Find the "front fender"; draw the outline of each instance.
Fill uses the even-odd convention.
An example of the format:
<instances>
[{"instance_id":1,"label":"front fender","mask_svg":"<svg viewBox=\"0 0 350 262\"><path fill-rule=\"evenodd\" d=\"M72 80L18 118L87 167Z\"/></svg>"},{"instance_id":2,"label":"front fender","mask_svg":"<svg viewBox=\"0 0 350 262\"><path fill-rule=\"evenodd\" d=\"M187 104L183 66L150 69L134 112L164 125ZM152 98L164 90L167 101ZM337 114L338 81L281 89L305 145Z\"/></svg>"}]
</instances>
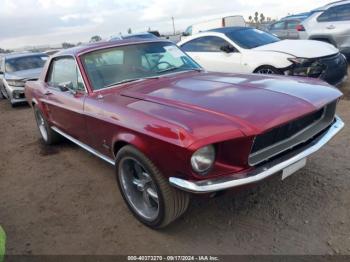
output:
<instances>
[{"instance_id":1,"label":"front fender","mask_svg":"<svg viewBox=\"0 0 350 262\"><path fill-rule=\"evenodd\" d=\"M242 58L242 64L248 64L250 68L251 73L252 73L258 68L262 66L266 65L274 67L278 69L282 69L290 66L293 64L287 59L293 57L292 55L282 53L274 52L256 51L252 51L248 54L245 54Z\"/></svg>"}]
</instances>

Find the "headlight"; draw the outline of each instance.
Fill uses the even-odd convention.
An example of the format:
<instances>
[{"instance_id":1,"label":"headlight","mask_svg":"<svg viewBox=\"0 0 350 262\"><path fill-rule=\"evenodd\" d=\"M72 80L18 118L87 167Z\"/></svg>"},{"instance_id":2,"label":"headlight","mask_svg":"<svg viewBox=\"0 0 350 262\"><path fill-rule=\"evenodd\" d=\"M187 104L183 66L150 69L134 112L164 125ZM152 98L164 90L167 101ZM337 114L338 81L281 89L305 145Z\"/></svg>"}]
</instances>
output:
<instances>
[{"instance_id":1,"label":"headlight","mask_svg":"<svg viewBox=\"0 0 350 262\"><path fill-rule=\"evenodd\" d=\"M308 59L304 58L288 58L289 61L295 64L302 64L308 61Z\"/></svg>"},{"instance_id":2,"label":"headlight","mask_svg":"<svg viewBox=\"0 0 350 262\"><path fill-rule=\"evenodd\" d=\"M19 90L14 90L12 94L15 99L19 99L24 98L24 92Z\"/></svg>"},{"instance_id":3,"label":"headlight","mask_svg":"<svg viewBox=\"0 0 350 262\"><path fill-rule=\"evenodd\" d=\"M8 85L10 86L17 87L23 87L25 86L25 82L18 80L6 80Z\"/></svg>"},{"instance_id":4,"label":"headlight","mask_svg":"<svg viewBox=\"0 0 350 262\"><path fill-rule=\"evenodd\" d=\"M208 145L210 146L206 146L199 149L192 155L191 160L191 164L194 171L198 173L203 173L209 170L212 166L215 160L215 149L213 145Z\"/></svg>"}]
</instances>

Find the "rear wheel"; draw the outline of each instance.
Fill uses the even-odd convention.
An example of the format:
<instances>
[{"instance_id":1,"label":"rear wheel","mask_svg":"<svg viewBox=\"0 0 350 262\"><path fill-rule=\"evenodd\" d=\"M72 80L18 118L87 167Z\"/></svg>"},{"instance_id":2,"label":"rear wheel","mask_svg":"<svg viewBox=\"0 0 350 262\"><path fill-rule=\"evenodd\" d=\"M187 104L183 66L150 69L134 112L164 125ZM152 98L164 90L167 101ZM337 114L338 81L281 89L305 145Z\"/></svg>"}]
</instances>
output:
<instances>
[{"instance_id":1,"label":"rear wheel","mask_svg":"<svg viewBox=\"0 0 350 262\"><path fill-rule=\"evenodd\" d=\"M281 74L281 72L277 69L275 67L269 66L262 66L258 68L254 71L254 73L261 74Z\"/></svg>"},{"instance_id":2,"label":"rear wheel","mask_svg":"<svg viewBox=\"0 0 350 262\"><path fill-rule=\"evenodd\" d=\"M0 98L4 99L8 99L8 95L4 87L0 87Z\"/></svg>"},{"instance_id":3,"label":"rear wheel","mask_svg":"<svg viewBox=\"0 0 350 262\"><path fill-rule=\"evenodd\" d=\"M117 153L116 164L117 180L120 191L127 205L136 218L147 226L154 228L159 228L164 227L182 215L186 211L189 204L189 194L179 190L170 186L166 178L160 172L154 164L143 154L135 148L131 146L125 146Z\"/></svg>"},{"instance_id":4,"label":"rear wheel","mask_svg":"<svg viewBox=\"0 0 350 262\"><path fill-rule=\"evenodd\" d=\"M42 113L39 108L35 105L34 106L34 111L35 117L37 124L41 137L45 143L45 144L50 145L57 143L60 139L60 138L59 134L58 134L51 129L48 123L44 117Z\"/></svg>"}]
</instances>

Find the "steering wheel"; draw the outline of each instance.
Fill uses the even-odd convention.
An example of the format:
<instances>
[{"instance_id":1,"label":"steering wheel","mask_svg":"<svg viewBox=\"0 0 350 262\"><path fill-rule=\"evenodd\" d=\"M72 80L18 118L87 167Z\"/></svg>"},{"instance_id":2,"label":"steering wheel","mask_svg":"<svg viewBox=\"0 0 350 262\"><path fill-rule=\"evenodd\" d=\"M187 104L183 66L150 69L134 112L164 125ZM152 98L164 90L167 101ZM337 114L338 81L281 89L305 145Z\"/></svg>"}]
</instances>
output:
<instances>
[{"instance_id":1,"label":"steering wheel","mask_svg":"<svg viewBox=\"0 0 350 262\"><path fill-rule=\"evenodd\" d=\"M168 67L167 68L173 67L174 66L169 63L170 62L165 61L161 61L159 62L154 66L150 69L153 70L156 68L160 69L159 68L159 65L164 64L166 64Z\"/></svg>"}]
</instances>

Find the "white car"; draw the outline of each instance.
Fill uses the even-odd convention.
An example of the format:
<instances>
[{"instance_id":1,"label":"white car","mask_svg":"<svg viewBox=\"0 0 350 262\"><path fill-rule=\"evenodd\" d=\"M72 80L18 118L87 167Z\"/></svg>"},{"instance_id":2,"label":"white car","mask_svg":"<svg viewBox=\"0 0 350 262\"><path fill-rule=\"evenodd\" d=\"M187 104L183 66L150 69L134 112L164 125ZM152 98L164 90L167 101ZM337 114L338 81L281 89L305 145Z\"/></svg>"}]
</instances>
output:
<instances>
[{"instance_id":1,"label":"white car","mask_svg":"<svg viewBox=\"0 0 350 262\"><path fill-rule=\"evenodd\" d=\"M206 70L211 71L234 73L247 73L278 74L313 77L322 79L331 84L335 85L341 82L345 79L347 72L347 62L345 56L339 53L338 49L327 43L309 40L282 40L268 33L255 29L247 27L231 27L211 30L194 35L178 43L182 50L184 51Z\"/></svg>"}]
</instances>

